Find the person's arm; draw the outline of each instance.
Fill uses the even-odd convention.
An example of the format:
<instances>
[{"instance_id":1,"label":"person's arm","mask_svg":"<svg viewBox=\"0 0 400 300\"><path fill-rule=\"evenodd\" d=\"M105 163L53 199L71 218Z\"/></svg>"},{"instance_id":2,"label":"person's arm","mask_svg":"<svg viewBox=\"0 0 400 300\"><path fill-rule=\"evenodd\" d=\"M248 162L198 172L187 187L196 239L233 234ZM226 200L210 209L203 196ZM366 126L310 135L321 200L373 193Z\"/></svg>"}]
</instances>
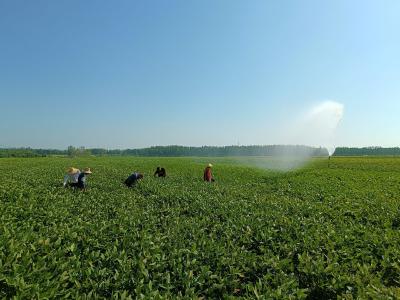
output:
<instances>
[{"instance_id":1,"label":"person's arm","mask_svg":"<svg viewBox=\"0 0 400 300\"><path fill-rule=\"evenodd\" d=\"M64 177L63 187L66 187L67 184L69 179L69 175L67 173Z\"/></svg>"}]
</instances>

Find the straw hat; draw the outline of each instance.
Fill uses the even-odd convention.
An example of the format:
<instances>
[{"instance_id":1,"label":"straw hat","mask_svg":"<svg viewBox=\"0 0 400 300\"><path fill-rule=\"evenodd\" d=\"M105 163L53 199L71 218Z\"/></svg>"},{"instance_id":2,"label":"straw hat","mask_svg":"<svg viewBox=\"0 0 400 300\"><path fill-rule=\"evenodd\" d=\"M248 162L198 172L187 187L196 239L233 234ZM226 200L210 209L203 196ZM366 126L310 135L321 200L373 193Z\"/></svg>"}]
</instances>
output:
<instances>
[{"instance_id":1,"label":"straw hat","mask_svg":"<svg viewBox=\"0 0 400 300\"><path fill-rule=\"evenodd\" d=\"M79 169L73 167L69 167L67 170L67 172L70 176L71 175L75 174L79 172Z\"/></svg>"},{"instance_id":2,"label":"straw hat","mask_svg":"<svg viewBox=\"0 0 400 300\"><path fill-rule=\"evenodd\" d=\"M214 166L210 163L209 162L208 167L212 168L210 167L212 167Z\"/></svg>"},{"instance_id":3,"label":"straw hat","mask_svg":"<svg viewBox=\"0 0 400 300\"><path fill-rule=\"evenodd\" d=\"M88 174L92 174L91 170L89 169L91 168L85 168L83 171L83 173Z\"/></svg>"}]
</instances>

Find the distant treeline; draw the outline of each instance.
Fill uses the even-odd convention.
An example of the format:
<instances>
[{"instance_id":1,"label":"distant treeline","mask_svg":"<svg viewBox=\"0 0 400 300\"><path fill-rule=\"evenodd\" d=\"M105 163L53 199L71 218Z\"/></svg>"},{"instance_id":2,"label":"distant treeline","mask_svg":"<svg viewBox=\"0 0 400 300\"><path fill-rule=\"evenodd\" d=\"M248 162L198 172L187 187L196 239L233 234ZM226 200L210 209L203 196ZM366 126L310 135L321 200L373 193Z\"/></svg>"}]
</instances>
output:
<instances>
[{"instance_id":1,"label":"distant treeline","mask_svg":"<svg viewBox=\"0 0 400 300\"><path fill-rule=\"evenodd\" d=\"M274 145L264 146L227 146L221 147L211 146L195 147L177 146L174 145L170 146L157 146L139 149L111 149L113 150L98 148L87 149L83 147L78 148L71 146L65 150L43 149L21 148L14 148L0 149L0 157L41 157L55 155L61 155L74 157L77 156L87 156L91 155L100 156L147 156L154 157L161 156L168 157L191 156L258 156L295 155L310 156L327 156L329 152L324 148L316 148L305 146Z\"/></svg>"},{"instance_id":2,"label":"distant treeline","mask_svg":"<svg viewBox=\"0 0 400 300\"><path fill-rule=\"evenodd\" d=\"M400 156L400 148L398 147L385 148L383 147L369 147L357 148L339 147L341 148L336 148L334 155L335 156Z\"/></svg>"},{"instance_id":3,"label":"distant treeline","mask_svg":"<svg viewBox=\"0 0 400 300\"><path fill-rule=\"evenodd\" d=\"M66 155L66 150L48 149L42 149L20 148L0 148L0 158L3 157L44 157L52 155Z\"/></svg>"},{"instance_id":4,"label":"distant treeline","mask_svg":"<svg viewBox=\"0 0 400 300\"><path fill-rule=\"evenodd\" d=\"M265 156L288 155L326 156L329 154L325 148L316 148L304 146L292 146L270 145L268 146L225 146L221 147L211 146L196 147L176 146L156 146L148 148L138 149L115 150L91 149L91 153L95 155L120 155L143 156L162 156L166 157L193 156L208 156L212 157L225 156Z\"/></svg>"},{"instance_id":5,"label":"distant treeline","mask_svg":"<svg viewBox=\"0 0 400 300\"><path fill-rule=\"evenodd\" d=\"M45 149L17 148L0 148L0 157L41 157L59 155L72 157L93 155L98 156L148 156L152 157L161 156L168 157L191 156L208 156L212 157L225 156L277 156L281 155L296 156L328 156L328 152L324 147L317 148L305 146L279 145L273 145L259 146L256 145L252 146L225 146L221 147L211 146L196 147L176 146L157 146L139 149L113 149L113 150L98 148L87 149L83 147L76 147L70 146L67 150ZM374 156L400 156L400 147L390 148L375 147L355 148L351 148L341 147L336 149L334 156L363 156L367 155Z\"/></svg>"}]
</instances>

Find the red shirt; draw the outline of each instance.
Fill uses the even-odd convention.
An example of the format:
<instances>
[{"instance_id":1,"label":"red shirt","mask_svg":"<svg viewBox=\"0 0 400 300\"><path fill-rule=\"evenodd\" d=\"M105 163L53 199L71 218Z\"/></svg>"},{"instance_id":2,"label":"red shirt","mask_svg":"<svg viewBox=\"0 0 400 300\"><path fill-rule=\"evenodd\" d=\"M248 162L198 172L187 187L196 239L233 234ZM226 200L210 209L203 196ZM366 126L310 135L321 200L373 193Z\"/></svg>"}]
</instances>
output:
<instances>
[{"instance_id":1,"label":"red shirt","mask_svg":"<svg viewBox=\"0 0 400 300\"><path fill-rule=\"evenodd\" d=\"M212 181L212 174L211 169L210 167L206 167L206 169L204 171L204 180L210 182Z\"/></svg>"}]
</instances>

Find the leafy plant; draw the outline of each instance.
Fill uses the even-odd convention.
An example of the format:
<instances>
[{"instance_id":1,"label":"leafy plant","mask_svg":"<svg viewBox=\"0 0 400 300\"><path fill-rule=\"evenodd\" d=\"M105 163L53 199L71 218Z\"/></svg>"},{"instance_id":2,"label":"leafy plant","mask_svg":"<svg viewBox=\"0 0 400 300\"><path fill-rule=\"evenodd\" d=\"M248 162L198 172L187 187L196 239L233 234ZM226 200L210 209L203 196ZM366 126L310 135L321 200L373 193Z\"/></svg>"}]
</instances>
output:
<instances>
[{"instance_id":1,"label":"leafy plant","mask_svg":"<svg viewBox=\"0 0 400 300\"><path fill-rule=\"evenodd\" d=\"M187 298L334 299L375 298L396 299L400 297L400 236L399 232L400 160L393 158L332 158L329 169L326 160L316 159L301 170L284 173L258 169L227 158L193 158L69 157L20 159L0 159L0 286L0 298L61 298ZM81 167L90 166L94 173L88 179L89 189L84 192L62 188L63 171L71 165ZM122 181L134 170L145 173L145 179L132 189L125 188ZM203 168L208 161L213 161L216 181L211 184L201 181ZM168 176L165 180L151 176L158 164L166 167ZM261 166L266 158L258 158Z\"/></svg>"}]
</instances>

